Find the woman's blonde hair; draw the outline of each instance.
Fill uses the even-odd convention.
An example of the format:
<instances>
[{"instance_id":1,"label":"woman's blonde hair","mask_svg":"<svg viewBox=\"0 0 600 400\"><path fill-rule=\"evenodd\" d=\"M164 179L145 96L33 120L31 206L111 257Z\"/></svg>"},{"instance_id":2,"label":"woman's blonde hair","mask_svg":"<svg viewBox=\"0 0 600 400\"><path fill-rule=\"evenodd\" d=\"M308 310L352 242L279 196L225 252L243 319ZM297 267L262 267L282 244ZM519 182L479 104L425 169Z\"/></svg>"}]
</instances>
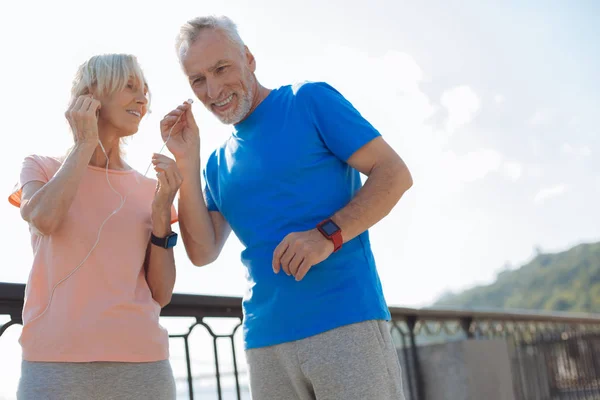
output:
<instances>
[{"instance_id":1,"label":"woman's blonde hair","mask_svg":"<svg viewBox=\"0 0 600 400\"><path fill-rule=\"evenodd\" d=\"M131 79L146 87L148 99L148 110L150 110L150 93L146 79L136 57L129 54L100 54L92 57L79 66L73 80L71 91L71 97L69 103L69 108L74 104L79 96L87 94L93 89L105 95L109 95L119 91L124 90L128 83ZM126 138L121 138L120 145L124 144Z\"/></svg>"},{"instance_id":2,"label":"woman's blonde hair","mask_svg":"<svg viewBox=\"0 0 600 400\"><path fill-rule=\"evenodd\" d=\"M128 54L104 54L94 56L79 66L74 78L71 90L71 98L69 104L74 104L78 97L89 93L92 88L103 94L108 95L123 90L132 78L139 84L148 87L148 85L142 70L135 56ZM150 96L149 89L148 96Z\"/></svg>"}]
</instances>

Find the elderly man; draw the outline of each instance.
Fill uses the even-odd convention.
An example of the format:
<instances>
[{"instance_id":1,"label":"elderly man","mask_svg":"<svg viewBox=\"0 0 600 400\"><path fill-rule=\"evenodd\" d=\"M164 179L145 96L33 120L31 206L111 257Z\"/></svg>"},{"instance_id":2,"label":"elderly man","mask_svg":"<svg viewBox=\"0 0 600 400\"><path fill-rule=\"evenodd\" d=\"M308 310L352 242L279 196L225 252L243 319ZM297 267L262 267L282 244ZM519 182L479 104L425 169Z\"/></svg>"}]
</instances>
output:
<instances>
[{"instance_id":1,"label":"elderly man","mask_svg":"<svg viewBox=\"0 0 600 400\"><path fill-rule=\"evenodd\" d=\"M226 17L201 17L189 21L181 27L176 46L181 66L196 96L222 123L232 125L233 132L226 142L211 154L203 171L205 184L202 189L199 131L188 103L181 104L161 121L162 134L183 176L179 202L179 215L182 238L189 258L197 267L216 261L232 229L245 247L240 257L247 269L248 291L244 299L244 342L249 369L251 393L255 400L317 399L370 400L403 399L400 367L388 327L389 315L370 245L368 229L387 215L413 183L405 164L379 133L336 89L325 83L305 83L270 89L263 87L255 76L256 60L239 35L235 24ZM363 186L359 174L368 176Z\"/></svg>"}]
</instances>

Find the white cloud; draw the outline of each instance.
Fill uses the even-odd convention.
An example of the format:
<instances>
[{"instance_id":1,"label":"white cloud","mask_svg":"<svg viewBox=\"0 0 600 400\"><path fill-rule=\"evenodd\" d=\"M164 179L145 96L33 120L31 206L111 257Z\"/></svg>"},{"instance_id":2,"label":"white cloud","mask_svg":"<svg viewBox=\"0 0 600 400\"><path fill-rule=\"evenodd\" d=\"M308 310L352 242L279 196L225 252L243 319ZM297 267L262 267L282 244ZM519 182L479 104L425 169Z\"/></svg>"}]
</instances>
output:
<instances>
[{"instance_id":1,"label":"white cloud","mask_svg":"<svg viewBox=\"0 0 600 400\"><path fill-rule=\"evenodd\" d=\"M368 118L376 121L378 127L384 127L393 131L402 130L403 136L414 132L425 124L428 119L435 114L437 108L420 88L420 84L426 80L424 73L416 61L411 55L397 51L391 50L378 57L373 56L363 51L347 47L331 46L322 49L321 58L322 62L309 65L298 69L294 66L290 66L293 75L297 75L302 80L308 76L314 80L321 79L329 82L341 91ZM351 69L341 70L332 68L324 72L322 65L326 63L333 65L352 65ZM356 79L357 71L373 71L369 79Z\"/></svg>"},{"instance_id":2,"label":"white cloud","mask_svg":"<svg viewBox=\"0 0 600 400\"><path fill-rule=\"evenodd\" d=\"M522 176L523 168L521 164L515 161L506 161L503 155L495 149L481 148L458 157L454 152L448 151L443 154L443 165L440 166L444 173L453 176L453 179L462 184L471 183L483 179L492 173L498 172L511 181L516 181Z\"/></svg>"},{"instance_id":3,"label":"white cloud","mask_svg":"<svg viewBox=\"0 0 600 400\"><path fill-rule=\"evenodd\" d=\"M542 177L544 173L543 168L539 165L531 165L526 168L527 173L527 176L531 178L540 178Z\"/></svg>"},{"instance_id":4,"label":"white cloud","mask_svg":"<svg viewBox=\"0 0 600 400\"><path fill-rule=\"evenodd\" d=\"M448 151L443 154L443 167L446 173L451 175L461 183L470 183L481 179L485 177L490 173L499 169L502 163L502 156L498 151L491 149L479 149L470 152L463 156L457 156L453 151Z\"/></svg>"},{"instance_id":5,"label":"white cloud","mask_svg":"<svg viewBox=\"0 0 600 400\"><path fill-rule=\"evenodd\" d=\"M513 161L507 161L503 163L502 170L505 176L511 180L516 181L522 176L523 168L521 164L517 162Z\"/></svg>"},{"instance_id":6,"label":"white cloud","mask_svg":"<svg viewBox=\"0 0 600 400\"><path fill-rule=\"evenodd\" d=\"M530 137L529 140L530 145L533 155L537 157L538 156L541 154L542 144L538 139L534 137Z\"/></svg>"},{"instance_id":7,"label":"white cloud","mask_svg":"<svg viewBox=\"0 0 600 400\"><path fill-rule=\"evenodd\" d=\"M530 117L529 122L532 125L538 126L540 125L544 125L550 122L551 116L551 114L549 110L539 109Z\"/></svg>"},{"instance_id":8,"label":"white cloud","mask_svg":"<svg viewBox=\"0 0 600 400\"><path fill-rule=\"evenodd\" d=\"M375 60L382 68L381 72L385 73L387 78L390 78L392 84L400 91L412 93L420 91L418 84L423 81L424 76L423 72L413 57L407 54L396 51L389 51L381 58Z\"/></svg>"},{"instance_id":9,"label":"white cloud","mask_svg":"<svg viewBox=\"0 0 600 400\"><path fill-rule=\"evenodd\" d=\"M576 127L580 125L581 123L581 118L578 116L575 116L571 117L568 123L569 126L572 127Z\"/></svg>"},{"instance_id":10,"label":"white cloud","mask_svg":"<svg viewBox=\"0 0 600 400\"><path fill-rule=\"evenodd\" d=\"M542 189L538 192L534 198L534 202L539 204L551 198L559 196L565 193L567 188L565 184L559 184L554 186Z\"/></svg>"},{"instance_id":11,"label":"white cloud","mask_svg":"<svg viewBox=\"0 0 600 400\"><path fill-rule=\"evenodd\" d=\"M590 147L586 145L578 146L574 146L568 143L564 143L562 146L561 150L566 154L573 155L579 157L585 157L590 156L592 152Z\"/></svg>"},{"instance_id":12,"label":"white cloud","mask_svg":"<svg viewBox=\"0 0 600 400\"><path fill-rule=\"evenodd\" d=\"M441 104L446 108L448 113L447 128L450 133L452 133L460 127L470 123L474 118L477 112L479 111L481 103L479 98L475 92L468 86L463 85L449 90L443 93L441 97Z\"/></svg>"}]
</instances>

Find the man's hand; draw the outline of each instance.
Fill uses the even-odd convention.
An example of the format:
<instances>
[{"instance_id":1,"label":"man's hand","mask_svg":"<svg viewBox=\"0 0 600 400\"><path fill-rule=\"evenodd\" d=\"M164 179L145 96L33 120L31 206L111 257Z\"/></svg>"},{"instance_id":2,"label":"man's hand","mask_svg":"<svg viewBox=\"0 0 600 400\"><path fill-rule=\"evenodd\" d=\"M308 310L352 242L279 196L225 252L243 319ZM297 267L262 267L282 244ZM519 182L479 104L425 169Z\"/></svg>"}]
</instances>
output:
<instances>
[{"instance_id":1,"label":"man's hand","mask_svg":"<svg viewBox=\"0 0 600 400\"><path fill-rule=\"evenodd\" d=\"M166 115L160 123L161 134L163 141L168 141L166 145L170 152L175 156L177 160L199 157L200 145L199 129L195 120L191 109L191 105L188 100Z\"/></svg>"},{"instance_id":2,"label":"man's hand","mask_svg":"<svg viewBox=\"0 0 600 400\"><path fill-rule=\"evenodd\" d=\"M294 276L297 282L303 279L311 267L325 260L333 253L334 247L333 242L326 238L316 229L302 232L296 232L288 234L276 248L273 255L272 267L275 273L279 273L282 268L286 274Z\"/></svg>"}]
</instances>

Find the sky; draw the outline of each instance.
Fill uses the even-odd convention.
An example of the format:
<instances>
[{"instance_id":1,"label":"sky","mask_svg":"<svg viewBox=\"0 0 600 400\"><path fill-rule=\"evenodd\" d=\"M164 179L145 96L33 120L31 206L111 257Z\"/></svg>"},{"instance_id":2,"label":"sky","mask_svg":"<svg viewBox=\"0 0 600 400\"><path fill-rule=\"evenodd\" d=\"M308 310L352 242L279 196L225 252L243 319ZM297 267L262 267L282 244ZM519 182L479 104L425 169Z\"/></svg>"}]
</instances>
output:
<instances>
[{"instance_id":1,"label":"sky","mask_svg":"<svg viewBox=\"0 0 600 400\"><path fill-rule=\"evenodd\" d=\"M62 155L72 142L64 115L73 76L78 65L94 54L119 51L136 54L146 74L152 94L152 110L126 149L128 163L143 173L162 144L158 128L161 117L193 94L179 67L173 45L179 25L194 16L209 14L228 15L237 23L242 37L256 58L258 81L270 88L306 80L329 82L350 100L406 161L415 183L386 218L371 229L372 243L386 299L391 306L419 307L431 305L441 294L492 282L499 269L520 267L534 256L536 246L546 252L561 251L580 243L600 240L600 160L600 129L594 112L600 108L600 47L595 43L600 34L600 5L594 1L511 1L411 2L403 0L375 1L346 0L289 2L261 0L216 2L180 1L165 2L105 1L94 6L69 1L8 2L0 15L0 49L2 56L0 80L0 106L5 147L0 187L8 197L17 180L21 161L28 154ZM189 263L182 245L176 248L177 275L175 292L240 296L245 292L244 270L238 257L242 246L232 234L219 259L208 267L196 268ZM0 270L0 281L25 283L32 259L27 225L20 218L18 210L5 201L0 207L0 215L8 227L0 232L0 245L7 258ZM221 124L196 101L192 107L201 132L201 155L203 162L214 148L226 139L232 128ZM0 351L15 348L16 329L0 339Z\"/></svg>"}]
</instances>

